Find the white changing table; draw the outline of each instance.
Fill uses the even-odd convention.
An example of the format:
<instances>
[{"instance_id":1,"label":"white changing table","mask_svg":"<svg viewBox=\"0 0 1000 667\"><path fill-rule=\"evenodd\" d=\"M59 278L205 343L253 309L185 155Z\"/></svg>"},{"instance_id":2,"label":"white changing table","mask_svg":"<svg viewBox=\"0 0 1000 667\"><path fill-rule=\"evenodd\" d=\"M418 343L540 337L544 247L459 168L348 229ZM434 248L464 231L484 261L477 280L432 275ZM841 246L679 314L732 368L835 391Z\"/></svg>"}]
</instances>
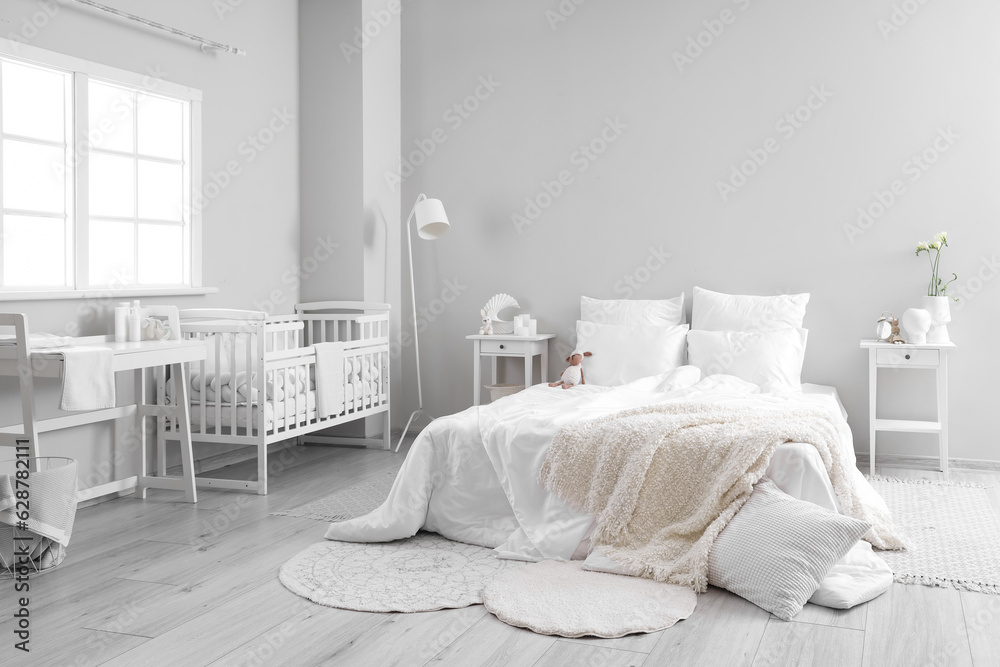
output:
<instances>
[{"instance_id":1,"label":"white changing table","mask_svg":"<svg viewBox=\"0 0 1000 667\"><path fill-rule=\"evenodd\" d=\"M111 493L134 489L137 496L144 498L147 487L184 491L186 500L193 503L197 501L194 466L189 425L189 402L185 395L173 407L148 402L144 376L145 369L169 366L176 377L185 377L188 362L204 360L207 354L205 343L192 340L170 340L115 343L110 335L75 338L75 344L108 347L113 351L113 371L133 371L135 375L135 402L106 409L76 413L44 420L34 420L34 396L22 396L22 402L25 423L0 428L0 435L23 434L30 441L31 457L39 457L38 434L82 425L131 417L135 419L135 446L139 451L139 474L79 491L78 502ZM176 417L180 425L181 453L183 473L181 477L147 475L146 436L143 420L147 418ZM63 357L56 349L38 349L30 352L32 371L31 377L22 378L21 387L33 387L33 377L62 377ZM0 375L17 377L19 373L18 345L0 346ZM186 395L187 380L178 383Z\"/></svg>"}]
</instances>

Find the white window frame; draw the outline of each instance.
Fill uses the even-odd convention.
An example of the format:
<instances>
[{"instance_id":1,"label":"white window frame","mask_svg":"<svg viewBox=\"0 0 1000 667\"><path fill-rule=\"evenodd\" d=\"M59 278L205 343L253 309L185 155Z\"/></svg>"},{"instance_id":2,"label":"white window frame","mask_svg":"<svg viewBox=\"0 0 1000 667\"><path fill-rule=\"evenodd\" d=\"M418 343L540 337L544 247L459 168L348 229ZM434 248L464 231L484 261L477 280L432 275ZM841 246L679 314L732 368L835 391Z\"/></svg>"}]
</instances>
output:
<instances>
[{"instance_id":1,"label":"white window frame","mask_svg":"<svg viewBox=\"0 0 1000 667\"><path fill-rule=\"evenodd\" d=\"M199 294L211 293L218 290L202 286L202 208L193 204L193 195L199 191L202 175L202 94L200 90L160 79L152 75L133 72L0 38L0 56L48 68L61 70L70 74L72 95L68 102L72 136L67 139L70 155L67 176L70 183L68 188L74 195L68 203L68 216L72 221L74 288L0 289L0 301L81 298L105 298L112 294L116 297ZM88 91L91 78L183 100L188 103L190 136L190 155L189 182L185 188L187 195L186 208L189 212L189 252L182 261L189 264L190 285L168 287L89 285L89 219L87 214L89 191ZM0 207L2 207L2 188L0 188Z\"/></svg>"}]
</instances>

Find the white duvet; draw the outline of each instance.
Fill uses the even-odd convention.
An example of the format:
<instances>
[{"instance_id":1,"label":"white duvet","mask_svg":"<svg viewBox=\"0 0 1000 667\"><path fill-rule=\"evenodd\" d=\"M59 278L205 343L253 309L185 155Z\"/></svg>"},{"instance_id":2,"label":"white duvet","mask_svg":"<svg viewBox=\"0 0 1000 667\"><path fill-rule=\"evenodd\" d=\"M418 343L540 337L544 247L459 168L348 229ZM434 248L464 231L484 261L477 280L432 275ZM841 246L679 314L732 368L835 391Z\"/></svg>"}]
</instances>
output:
<instances>
[{"instance_id":1,"label":"white duvet","mask_svg":"<svg viewBox=\"0 0 1000 667\"><path fill-rule=\"evenodd\" d=\"M386 541L408 537L423 528L462 542L497 548L501 555L532 560L543 558L570 559L585 538L592 518L575 510L537 483L539 472L554 435L566 424L640 406L684 400L749 403L794 403L825 407L838 416L844 414L834 391L817 387L797 394L760 394L758 387L731 376L717 375L701 379L697 368L683 367L668 374L642 379L620 387L585 385L566 390L537 385L499 401L435 420L416 438L385 503L368 515L329 526L327 539L361 542ZM778 449L767 474L789 494L837 510L835 496L819 457L812 446L790 443ZM858 472L862 488L871 488Z\"/></svg>"}]
</instances>

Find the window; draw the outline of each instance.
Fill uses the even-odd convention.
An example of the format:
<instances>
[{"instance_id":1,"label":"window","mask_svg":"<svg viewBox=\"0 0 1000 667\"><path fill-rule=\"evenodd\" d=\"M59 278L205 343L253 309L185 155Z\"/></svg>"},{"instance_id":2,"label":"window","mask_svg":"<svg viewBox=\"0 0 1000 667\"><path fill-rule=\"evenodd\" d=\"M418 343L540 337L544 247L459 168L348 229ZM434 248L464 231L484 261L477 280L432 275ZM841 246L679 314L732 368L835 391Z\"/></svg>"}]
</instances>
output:
<instances>
[{"instance_id":1,"label":"window","mask_svg":"<svg viewBox=\"0 0 1000 667\"><path fill-rule=\"evenodd\" d=\"M13 292L80 292L98 289L137 291L200 286L200 214L191 204L193 184L200 178L200 92L146 75L127 72L0 39L0 246L0 299Z\"/></svg>"}]
</instances>

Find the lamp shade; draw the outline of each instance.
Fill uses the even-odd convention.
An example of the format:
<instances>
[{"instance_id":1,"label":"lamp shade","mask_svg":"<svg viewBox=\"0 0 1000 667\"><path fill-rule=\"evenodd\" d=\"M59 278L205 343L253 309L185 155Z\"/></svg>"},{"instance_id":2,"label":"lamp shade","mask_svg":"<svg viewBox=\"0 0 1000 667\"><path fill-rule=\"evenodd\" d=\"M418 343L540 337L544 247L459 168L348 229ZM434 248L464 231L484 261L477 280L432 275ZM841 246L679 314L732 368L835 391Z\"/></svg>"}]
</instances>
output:
<instances>
[{"instance_id":1,"label":"lamp shade","mask_svg":"<svg viewBox=\"0 0 1000 667\"><path fill-rule=\"evenodd\" d=\"M414 209L416 226L419 237L425 240L434 240L441 237L449 231L450 225L442 202L438 199L425 198L417 202Z\"/></svg>"}]
</instances>

